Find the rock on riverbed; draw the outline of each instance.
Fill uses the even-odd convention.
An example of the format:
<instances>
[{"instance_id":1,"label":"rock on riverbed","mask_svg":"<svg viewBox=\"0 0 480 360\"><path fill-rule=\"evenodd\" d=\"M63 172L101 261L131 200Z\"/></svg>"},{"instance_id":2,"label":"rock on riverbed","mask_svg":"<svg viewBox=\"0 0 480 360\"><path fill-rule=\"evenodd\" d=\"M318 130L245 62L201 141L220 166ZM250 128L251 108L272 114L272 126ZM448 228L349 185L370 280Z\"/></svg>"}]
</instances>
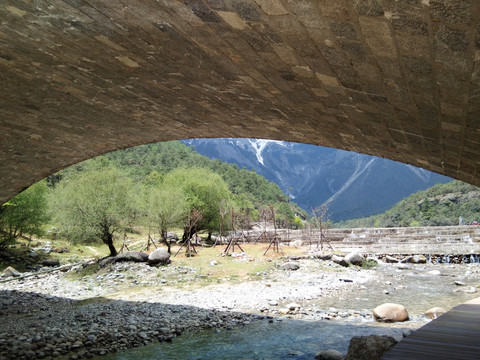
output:
<instances>
[{"instance_id":1,"label":"rock on riverbed","mask_svg":"<svg viewBox=\"0 0 480 360\"><path fill-rule=\"evenodd\" d=\"M373 315L376 320L382 322L401 322L409 320L409 316L407 310L403 305L391 303L386 303L376 307L373 311Z\"/></svg>"}]
</instances>

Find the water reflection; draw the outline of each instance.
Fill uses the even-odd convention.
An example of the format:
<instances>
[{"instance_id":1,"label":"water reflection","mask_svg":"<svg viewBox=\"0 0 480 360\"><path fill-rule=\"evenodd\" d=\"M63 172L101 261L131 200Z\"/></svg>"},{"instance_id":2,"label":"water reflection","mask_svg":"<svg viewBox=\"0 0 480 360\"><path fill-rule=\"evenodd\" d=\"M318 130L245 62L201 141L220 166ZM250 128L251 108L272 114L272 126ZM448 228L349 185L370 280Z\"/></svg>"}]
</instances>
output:
<instances>
[{"instance_id":1,"label":"water reflection","mask_svg":"<svg viewBox=\"0 0 480 360\"><path fill-rule=\"evenodd\" d=\"M382 327L362 325L358 326L339 322L288 320L280 321L261 321L245 326L219 332L211 330L188 334L184 334L176 339L171 343L152 344L144 347L131 349L121 353L97 358L101 359L132 360L142 359L173 360L191 359L200 360L223 360L228 359L247 360L270 360L287 359L292 360L313 359L316 353L321 350L334 349L346 354L351 337L358 335L383 335L387 334L399 340L403 337L403 329L399 328L391 329Z\"/></svg>"}]
</instances>

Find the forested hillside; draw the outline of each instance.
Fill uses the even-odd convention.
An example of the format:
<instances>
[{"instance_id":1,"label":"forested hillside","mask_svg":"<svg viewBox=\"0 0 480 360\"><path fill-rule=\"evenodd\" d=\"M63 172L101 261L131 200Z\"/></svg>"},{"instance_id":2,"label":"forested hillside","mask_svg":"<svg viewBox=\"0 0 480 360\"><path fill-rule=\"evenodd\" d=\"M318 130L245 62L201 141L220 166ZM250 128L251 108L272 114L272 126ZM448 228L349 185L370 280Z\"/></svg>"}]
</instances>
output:
<instances>
[{"instance_id":1,"label":"forested hillside","mask_svg":"<svg viewBox=\"0 0 480 360\"><path fill-rule=\"evenodd\" d=\"M349 228L360 227L396 227L419 226L434 226L457 225L462 222L465 224L470 224L476 221L480 221L480 188L458 181L453 181L446 184L438 184L426 190L415 193L401 201L392 208L384 213L379 215L361 219L350 220L337 223L335 227L345 227Z\"/></svg>"},{"instance_id":2,"label":"forested hillside","mask_svg":"<svg viewBox=\"0 0 480 360\"><path fill-rule=\"evenodd\" d=\"M244 196L250 201L259 206L282 202L288 202L288 198L282 191L279 186L267 180L253 171L242 169L235 165L231 165L218 160L211 160L199 154L191 148L178 141L172 141L139 146L109 153L76 165L64 171L64 175L90 167L102 168L101 167L113 166L120 169L137 183L156 176L160 178L171 171L178 168L206 168L220 175L228 185L231 193Z\"/></svg>"},{"instance_id":3,"label":"forested hillside","mask_svg":"<svg viewBox=\"0 0 480 360\"><path fill-rule=\"evenodd\" d=\"M54 174L0 207L0 248L18 236L39 235L47 223L54 228L57 235L73 242L101 241L108 246L112 255L117 254L112 239L137 227L150 229L166 243L167 233L173 229L183 229L183 236L185 240L200 232L210 235L217 233L224 234L228 231L248 229L254 222L276 220L277 226L295 228L303 226L301 218L307 219L307 213L291 202L278 186L252 171L224 163L218 160L213 161L199 154L184 144L175 141L140 146L106 154L75 165ZM30 217L34 220L26 222Z\"/></svg>"}]
</instances>

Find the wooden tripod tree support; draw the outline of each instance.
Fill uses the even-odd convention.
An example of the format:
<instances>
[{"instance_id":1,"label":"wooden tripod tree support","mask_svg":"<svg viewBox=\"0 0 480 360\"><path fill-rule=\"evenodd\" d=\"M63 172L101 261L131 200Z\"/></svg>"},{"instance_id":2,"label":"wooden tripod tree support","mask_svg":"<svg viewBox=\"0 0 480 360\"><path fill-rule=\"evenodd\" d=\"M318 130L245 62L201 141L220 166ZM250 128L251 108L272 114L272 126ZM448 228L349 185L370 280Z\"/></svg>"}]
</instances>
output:
<instances>
[{"instance_id":1,"label":"wooden tripod tree support","mask_svg":"<svg viewBox=\"0 0 480 360\"><path fill-rule=\"evenodd\" d=\"M271 240L269 245L267 249L263 255L265 256L271 247L273 246L273 248L274 252L279 253L280 253L283 255L285 255L279 244L279 240L275 235Z\"/></svg>"},{"instance_id":2,"label":"wooden tripod tree support","mask_svg":"<svg viewBox=\"0 0 480 360\"><path fill-rule=\"evenodd\" d=\"M279 245L279 239L277 238L276 231L276 222L274 209L272 205L271 204L270 208L272 215L273 222L274 226L274 235L270 242L270 243L267 249L263 255L265 256L269 250L272 246L273 244L273 248L274 252L279 253L279 252L283 255L285 255L283 251Z\"/></svg>"},{"instance_id":3,"label":"wooden tripod tree support","mask_svg":"<svg viewBox=\"0 0 480 360\"><path fill-rule=\"evenodd\" d=\"M146 244L142 245L140 249L141 249L141 251L145 250L147 251L149 250L151 245L152 245L156 248L155 242L154 238L152 238L150 230L151 230L149 225L148 232L148 238ZM129 250L125 243L125 238L124 241L124 246ZM123 245L122 248L120 251L121 253L123 249Z\"/></svg>"},{"instance_id":4,"label":"wooden tripod tree support","mask_svg":"<svg viewBox=\"0 0 480 360\"><path fill-rule=\"evenodd\" d=\"M202 218L202 214L197 209L192 209L190 212L187 224L188 224L188 232L184 231L184 238L185 234L189 234L187 238L180 248L179 248L174 257L176 257L182 248L186 246L186 253L187 257L192 256L192 253L198 254L192 241L192 238L196 235L196 231L197 230L193 231L198 223Z\"/></svg>"},{"instance_id":5,"label":"wooden tripod tree support","mask_svg":"<svg viewBox=\"0 0 480 360\"><path fill-rule=\"evenodd\" d=\"M326 240L326 238L324 234L324 230L323 223L327 220L327 216L328 208L327 204L324 204L319 207L313 209L313 213L319 222L319 227L320 233L319 240L320 244L317 241L317 251L320 245L320 249L323 250L323 245L325 241L332 251L334 249L333 248L330 243L330 242Z\"/></svg>"},{"instance_id":6,"label":"wooden tripod tree support","mask_svg":"<svg viewBox=\"0 0 480 360\"><path fill-rule=\"evenodd\" d=\"M213 246L214 247L216 247L217 244L222 244L223 240L227 238L223 236L218 236L220 237L217 237Z\"/></svg>"},{"instance_id":7,"label":"wooden tripod tree support","mask_svg":"<svg viewBox=\"0 0 480 360\"><path fill-rule=\"evenodd\" d=\"M257 242L262 243L266 243L272 240L272 235L266 230L265 229L262 233L255 238L254 239L253 243L255 243L256 245Z\"/></svg>"},{"instance_id":8,"label":"wooden tripod tree support","mask_svg":"<svg viewBox=\"0 0 480 360\"><path fill-rule=\"evenodd\" d=\"M253 243L254 243L261 242L259 243L265 242L266 244L267 232L265 231L263 232L258 236L254 239Z\"/></svg>"},{"instance_id":9,"label":"wooden tripod tree support","mask_svg":"<svg viewBox=\"0 0 480 360\"><path fill-rule=\"evenodd\" d=\"M327 245L330 249L330 250L334 251L334 249L330 243L330 241L326 239L325 235L322 233L321 232L322 242L322 250L323 248L323 243L326 243ZM318 243L317 245L317 250L318 248Z\"/></svg>"},{"instance_id":10,"label":"wooden tripod tree support","mask_svg":"<svg viewBox=\"0 0 480 360\"><path fill-rule=\"evenodd\" d=\"M245 252L237 242L238 240L239 239L233 236L232 237L229 241L223 253L224 255L228 255L230 251L233 252L235 252L235 246L239 246L237 247L242 251L240 252Z\"/></svg>"},{"instance_id":11,"label":"wooden tripod tree support","mask_svg":"<svg viewBox=\"0 0 480 360\"><path fill-rule=\"evenodd\" d=\"M147 243L145 247L147 251L149 250L151 245L152 245L156 248L158 247L155 245L155 241L149 234L148 238Z\"/></svg>"},{"instance_id":12,"label":"wooden tripod tree support","mask_svg":"<svg viewBox=\"0 0 480 360\"><path fill-rule=\"evenodd\" d=\"M126 243L126 234L124 233L123 239L123 243L121 249L120 247L119 253L122 253L123 252L125 248L129 251L131 250L128 247Z\"/></svg>"},{"instance_id":13,"label":"wooden tripod tree support","mask_svg":"<svg viewBox=\"0 0 480 360\"><path fill-rule=\"evenodd\" d=\"M196 251L195 246L191 240L191 238L187 239L178 250L174 256L175 258L184 246L186 249L185 253L187 257L191 257L193 253L196 254L198 254L197 249Z\"/></svg>"},{"instance_id":14,"label":"wooden tripod tree support","mask_svg":"<svg viewBox=\"0 0 480 360\"><path fill-rule=\"evenodd\" d=\"M232 236L229 241L223 253L224 255L228 255L230 251L234 252L235 250L235 246L239 246L237 247L242 251L240 252L245 252L237 242L238 239L233 235L235 233L234 224L234 211L232 208L231 212L232 232Z\"/></svg>"}]
</instances>

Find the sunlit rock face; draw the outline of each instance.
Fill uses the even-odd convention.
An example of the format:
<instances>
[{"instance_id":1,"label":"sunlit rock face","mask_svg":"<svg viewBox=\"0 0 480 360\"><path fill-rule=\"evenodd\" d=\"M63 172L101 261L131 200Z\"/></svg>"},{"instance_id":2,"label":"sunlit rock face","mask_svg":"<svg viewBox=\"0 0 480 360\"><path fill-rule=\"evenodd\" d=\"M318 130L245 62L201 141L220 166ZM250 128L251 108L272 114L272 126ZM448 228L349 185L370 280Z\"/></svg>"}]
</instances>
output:
<instances>
[{"instance_id":1,"label":"sunlit rock face","mask_svg":"<svg viewBox=\"0 0 480 360\"><path fill-rule=\"evenodd\" d=\"M0 202L5 201L33 182L68 165L105 152L148 142L199 137L248 137L303 142L376 155L422 167L475 184L480 184L478 173L480 153L478 116L480 112L479 64L480 34L478 2L465 0L395 1L326 1L310 0L281 2L262 0L148 2L133 0L126 3L52 0L48 2L3 2L0 6L0 76L2 87L0 102Z\"/></svg>"}]
</instances>

